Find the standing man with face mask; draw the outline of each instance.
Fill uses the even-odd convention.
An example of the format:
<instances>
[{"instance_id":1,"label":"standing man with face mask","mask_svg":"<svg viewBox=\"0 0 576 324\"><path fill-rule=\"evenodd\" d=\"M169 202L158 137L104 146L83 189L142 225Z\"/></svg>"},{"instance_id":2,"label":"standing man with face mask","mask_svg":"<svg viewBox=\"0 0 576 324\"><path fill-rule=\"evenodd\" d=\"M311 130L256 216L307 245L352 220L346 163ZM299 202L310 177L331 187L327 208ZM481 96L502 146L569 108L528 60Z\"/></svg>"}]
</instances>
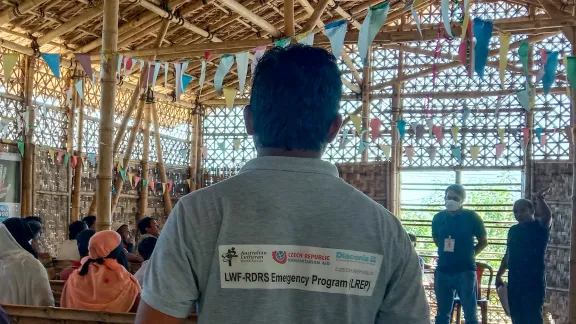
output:
<instances>
[{"instance_id":1,"label":"standing man with face mask","mask_svg":"<svg viewBox=\"0 0 576 324\"><path fill-rule=\"evenodd\" d=\"M438 248L438 266L435 273L434 285L438 308L436 318L436 324L449 324L454 300L454 293L458 293L464 312L466 324L477 324L477 287L475 256L479 254L487 245L487 236L483 221L476 212L462 208L466 194L465 189L460 185L455 184L448 187L445 192L445 210L435 215L432 222L432 234L434 241ZM475 245L474 237L479 242Z\"/></svg>"}]
</instances>

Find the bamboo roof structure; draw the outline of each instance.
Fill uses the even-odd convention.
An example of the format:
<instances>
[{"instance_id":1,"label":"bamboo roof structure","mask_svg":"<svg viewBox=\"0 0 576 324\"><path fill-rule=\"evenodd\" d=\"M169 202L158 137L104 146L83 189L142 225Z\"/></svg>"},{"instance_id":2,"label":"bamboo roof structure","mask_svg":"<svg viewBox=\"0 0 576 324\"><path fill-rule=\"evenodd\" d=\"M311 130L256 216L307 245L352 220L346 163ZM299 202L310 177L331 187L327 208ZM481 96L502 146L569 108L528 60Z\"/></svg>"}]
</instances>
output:
<instances>
[{"instance_id":1,"label":"bamboo roof structure","mask_svg":"<svg viewBox=\"0 0 576 324\"><path fill-rule=\"evenodd\" d=\"M191 60L186 73L196 77L181 98L182 105L191 107L194 101L213 103L218 96L212 85L212 80L221 54L232 54L262 45L270 45L276 40L308 31L317 31L315 46L330 48L329 40L320 33L325 24L344 19L349 22L349 31L346 37L346 44L356 44L358 37L358 32L369 7L384 2L383 0L359 0L345 1L323 0L318 1L296 0L292 10L284 10L284 2L280 0L169 0L124 0L120 2L118 51L135 58L151 59L155 55L158 60L168 61ZM43 53L60 53L64 59L62 64L72 64L73 53L91 53L95 70L99 70L101 43L103 4L101 0L22 0L18 1L3 1L0 7L0 35L3 47L27 54L33 54L35 46ZM495 20L495 30L506 31L514 33L543 35L563 31L570 40L574 37L570 34L576 20L571 14L572 2L556 2L552 0L510 0L514 3L538 8L538 14L533 17ZM436 40L437 28L433 25L422 25L422 37L411 19L411 13L406 1L391 0L387 22L376 37L374 44L393 47L401 43L419 40ZM344 50L342 57L355 77L352 82L344 81L345 85L354 92L360 92L361 78ZM208 50L213 54L208 63L206 83L201 94L197 79L200 73L200 60ZM413 7L420 12L425 12L436 0L416 0ZM137 73L133 73L121 86L134 90L138 78ZM168 23L168 28L160 46L154 46L163 22ZM237 76L234 67L225 80L224 85L235 85ZM156 87L157 93L161 95L173 90L173 80L169 75L169 88ZM458 24L454 22L452 30L456 36L461 32ZM381 89L401 80L394 80L387 84L377 85L376 89ZM158 84L163 84L163 76L159 77Z\"/></svg>"}]
</instances>

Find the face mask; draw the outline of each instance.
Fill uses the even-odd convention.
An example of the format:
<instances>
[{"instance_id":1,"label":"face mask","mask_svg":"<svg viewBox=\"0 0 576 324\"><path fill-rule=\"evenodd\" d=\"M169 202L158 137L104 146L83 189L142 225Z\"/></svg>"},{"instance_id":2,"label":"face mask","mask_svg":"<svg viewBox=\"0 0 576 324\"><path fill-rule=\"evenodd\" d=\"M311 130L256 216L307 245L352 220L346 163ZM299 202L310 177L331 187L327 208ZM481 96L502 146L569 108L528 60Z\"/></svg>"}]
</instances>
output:
<instances>
[{"instance_id":1,"label":"face mask","mask_svg":"<svg viewBox=\"0 0 576 324\"><path fill-rule=\"evenodd\" d=\"M459 210L461 207L461 203L453 200L446 199L445 202L445 206L447 211L453 212Z\"/></svg>"}]
</instances>

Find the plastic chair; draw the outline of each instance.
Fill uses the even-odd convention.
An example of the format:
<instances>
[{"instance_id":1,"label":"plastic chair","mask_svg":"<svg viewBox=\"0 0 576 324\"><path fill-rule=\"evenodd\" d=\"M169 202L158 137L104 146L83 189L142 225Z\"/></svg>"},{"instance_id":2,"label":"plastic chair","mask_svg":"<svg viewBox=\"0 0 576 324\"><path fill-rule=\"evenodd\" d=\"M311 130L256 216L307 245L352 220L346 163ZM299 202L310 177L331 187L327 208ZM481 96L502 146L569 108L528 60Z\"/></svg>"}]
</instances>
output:
<instances>
[{"instance_id":1,"label":"plastic chair","mask_svg":"<svg viewBox=\"0 0 576 324\"><path fill-rule=\"evenodd\" d=\"M492 285L494 274L493 268L487 264L478 262L475 263L477 268L476 272L478 287L478 297L477 304L481 310L481 324L488 324L488 308L490 300ZM451 321L454 316L454 311L456 311L456 323L460 324L461 322L462 305L461 305L459 297L455 297L451 318ZM482 279L487 269L489 273L489 277L487 293L485 299L482 298Z\"/></svg>"}]
</instances>

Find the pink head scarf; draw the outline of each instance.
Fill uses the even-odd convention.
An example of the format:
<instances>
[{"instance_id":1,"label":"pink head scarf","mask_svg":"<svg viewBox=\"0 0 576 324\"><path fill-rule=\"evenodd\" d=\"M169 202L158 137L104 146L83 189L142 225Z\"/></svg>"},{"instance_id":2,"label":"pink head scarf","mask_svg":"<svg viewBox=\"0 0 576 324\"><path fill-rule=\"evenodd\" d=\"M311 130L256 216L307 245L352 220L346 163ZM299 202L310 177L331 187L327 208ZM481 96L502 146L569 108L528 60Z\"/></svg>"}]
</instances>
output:
<instances>
[{"instance_id":1,"label":"pink head scarf","mask_svg":"<svg viewBox=\"0 0 576 324\"><path fill-rule=\"evenodd\" d=\"M95 310L114 312L129 312L141 291L141 287L135 278L121 265L113 258L105 258L120 246L121 238L119 234L113 231L102 231L97 233L90 239L89 248L89 256L82 259L82 268L88 262L86 275L80 275L81 270L76 270L71 274L64 287L61 299L61 307L78 309Z\"/></svg>"}]
</instances>

